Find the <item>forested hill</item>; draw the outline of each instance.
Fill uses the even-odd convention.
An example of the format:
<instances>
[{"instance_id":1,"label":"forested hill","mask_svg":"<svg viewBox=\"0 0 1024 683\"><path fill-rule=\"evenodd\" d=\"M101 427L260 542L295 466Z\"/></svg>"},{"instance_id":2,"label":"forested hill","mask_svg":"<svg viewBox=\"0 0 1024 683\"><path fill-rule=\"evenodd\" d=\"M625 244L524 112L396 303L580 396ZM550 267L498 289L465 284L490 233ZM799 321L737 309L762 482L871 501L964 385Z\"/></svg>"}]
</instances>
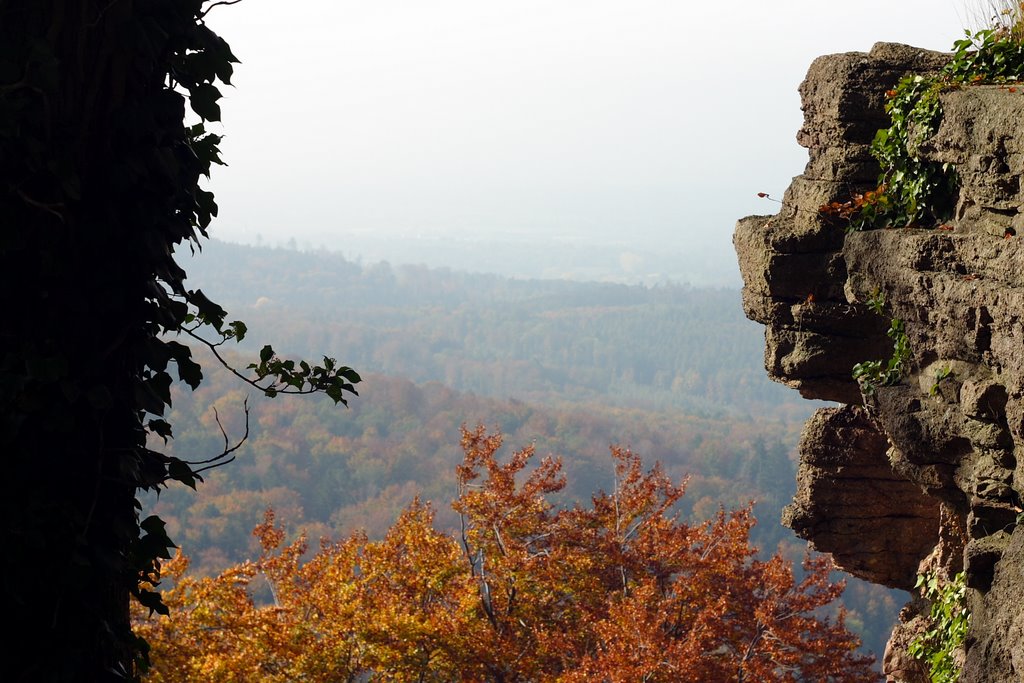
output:
<instances>
[{"instance_id":1,"label":"forested hill","mask_svg":"<svg viewBox=\"0 0 1024 683\"><path fill-rule=\"evenodd\" d=\"M777 520L793 494L795 441L813 405L764 377L761 330L743 317L737 290L513 279L412 266L360 265L332 253L249 247L213 242L189 266L189 288L202 288L248 324L252 346L229 350L236 365L244 367L264 342L291 358L326 353L359 370L365 378L347 411L322 400L251 397L250 438L233 464L209 473L197 494L179 488L165 492L155 507L200 572L212 572L254 553L251 531L271 504L290 528L338 538L360 527L379 536L416 495L434 503L443 527L458 524L447 504L454 496L460 425L482 423L505 432L509 450L535 444L540 453L562 455L571 484L561 501L582 500L614 484L608 445L631 446L649 465L660 460L672 477L690 481L680 512L696 520L711 517L721 504L732 508L757 499L754 541L770 551L782 541L795 561L804 548ZM204 360L209 376L196 393L175 390L171 452L189 460L216 452L223 446L217 415L233 437L242 434L245 386ZM884 592L859 583L845 601L874 650L880 647L870 633L888 631L896 603Z\"/></svg>"},{"instance_id":2,"label":"forested hill","mask_svg":"<svg viewBox=\"0 0 1024 683\"><path fill-rule=\"evenodd\" d=\"M783 537L776 520L793 487L792 456L799 427L812 409L791 391L767 381L761 363L762 333L742 315L737 291L669 285L651 287L550 280L522 280L414 266L360 265L333 253L250 247L213 241L190 266L190 287L201 287L249 325L253 347L230 350L241 368L265 341L292 358L324 352L357 369L366 377L350 410L340 412L313 400L253 400L252 434L240 463L216 473L210 491L253 492L251 508L236 521L242 529L255 520L271 489L290 492L277 502L301 511L300 519L337 533L359 525L380 533L415 493L444 504L450 495L459 424L481 422L508 433L512 447L531 444L565 456L577 500L608 484L607 449L612 442L635 447L648 462L662 461L676 478L690 477L694 495L687 499L707 513L720 503L735 506L757 498L765 521L757 536L772 545ZM237 418L243 398L242 386L222 373L211 373L197 395L179 391L174 402L177 434L172 446L178 454L216 449L219 436L211 417L211 406ZM191 528L183 499L171 497L176 512L168 516ZM222 537L201 542L240 552L239 540Z\"/></svg>"},{"instance_id":3,"label":"forested hill","mask_svg":"<svg viewBox=\"0 0 1024 683\"><path fill-rule=\"evenodd\" d=\"M743 316L736 289L699 289L669 284L651 287L549 280L522 280L414 266L360 265L333 253L250 247L213 241L189 264L190 286L202 288L228 307L231 315L249 322L253 342L272 341L277 349L302 356L325 352L358 369L405 377L417 382L437 381L457 390L545 403L567 401L679 410L698 415L757 415L796 419L810 411L795 393L766 380L762 364L763 332Z\"/></svg>"}]
</instances>

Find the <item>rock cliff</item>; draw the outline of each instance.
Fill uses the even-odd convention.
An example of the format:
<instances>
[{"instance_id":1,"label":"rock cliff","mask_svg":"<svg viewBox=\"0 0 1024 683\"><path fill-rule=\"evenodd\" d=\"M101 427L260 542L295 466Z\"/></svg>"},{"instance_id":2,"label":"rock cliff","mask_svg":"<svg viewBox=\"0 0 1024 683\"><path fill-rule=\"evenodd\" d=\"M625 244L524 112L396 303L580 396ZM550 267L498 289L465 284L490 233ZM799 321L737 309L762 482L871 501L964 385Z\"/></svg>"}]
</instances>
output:
<instances>
[{"instance_id":1,"label":"rock cliff","mask_svg":"<svg viewBox=\"0 0 1024 683\"><path fill-rule=\"evenodd\" d=\"M884 109L885 94L905 74L937 71L949 56L898 45L878 44L868 53L833 54L814 61L801 88L805 121L797 140L810 151L806 171L792 181L777 216L752 216L738 222L734 239L744 280L743 304L748 316L766 326L765 364L770 377L797 389L803 396L841 404L818 411L806 425L801 442L798 492L782 521L852 574L880 584L910 590L919 572L936 571L947 576L966 569L972 622L965 649L964 681L1024 681L1024 526L1017 527L1024 482L1024 338L1024 92L984 85L943 93L944 118L938 132L918 147L923 157L956 165L961 184L954 221L937 229L891 229L849 233L820 215L819 207L874 187L879 169L867 150L876 131L889 125ZM910 374L898 384L865 391L850 375L855 363L891 357L894 344L886 333L892 319L903 320L911 351ZM904 652L928 605L916 599L904 609L882 664L890 681L927 681L920 665ZM867 303L885 297L884 317Z\"/></svg>"}]
</instances>

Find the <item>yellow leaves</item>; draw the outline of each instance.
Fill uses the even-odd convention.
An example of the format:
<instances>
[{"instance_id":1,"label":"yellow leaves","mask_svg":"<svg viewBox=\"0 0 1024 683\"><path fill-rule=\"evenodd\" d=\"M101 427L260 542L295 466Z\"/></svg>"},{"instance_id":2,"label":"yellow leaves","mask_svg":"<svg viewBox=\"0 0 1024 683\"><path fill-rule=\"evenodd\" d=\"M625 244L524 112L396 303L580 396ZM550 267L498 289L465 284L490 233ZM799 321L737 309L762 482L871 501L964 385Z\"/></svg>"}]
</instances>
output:
<instances>
[{"instance_id":1,"label":"yellow leaves","mask_svg":"<svg viewBox=\"0 0 1024 683\"><path fill-rule=\"evenodd\" d=\"M255 531L264 551L258 562L241 564L212 579L189 579L182 557L168 562L170 619L137 619L138 631L153 644L154 681L342 681L351 680L412 681L674 681L789 680L788 676L838 683L873 680L867 661L852 654L857 641L841 624L816 616L842 589L827 580L831 565L824 559L807 560L805 579L795 585L791 567L780 557L757 561L747 538L754 522L750 508L720 513L698 526L681 522L672 511L684 492L657 467L645 471L639 457L627 450L612 449L617 481L612 492L595 494L591 505L557 510L546 497L565 485L559 460L547 458L532 468L533 448L517 451L505 463L497 459L502 437L480 428L463 432L464 460L458 471L460 528L453 533L435 529L432 507L414 499L379 542L358 533L339 543L323 542L311 558L302 538L288 545L271 512ZM262 580L269 586L261 600L253 599Z\"/></svg>"},{"instance_id":2,"label":"yellow leaves","mask_svg":"<svg viewBox=\"0 0 1024 683\"><path fill-rule=\"evenodd\" d=\"M272 509L268 509L265 513L264 522L256 527L253 531L253 536L257 537L264 552L268 552L278 548L283 541L284 537L284 533L282 529L274 526L275 517Z\"/></svg>"}]
</instances>

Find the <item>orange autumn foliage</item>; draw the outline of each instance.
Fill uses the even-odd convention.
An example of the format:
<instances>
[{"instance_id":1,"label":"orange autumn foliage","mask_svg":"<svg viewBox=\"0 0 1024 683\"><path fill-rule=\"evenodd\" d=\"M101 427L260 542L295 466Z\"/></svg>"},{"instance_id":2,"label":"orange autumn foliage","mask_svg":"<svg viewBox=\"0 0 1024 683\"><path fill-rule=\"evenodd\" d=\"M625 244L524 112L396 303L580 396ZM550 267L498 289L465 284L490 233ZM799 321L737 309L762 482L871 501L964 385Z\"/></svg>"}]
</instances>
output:
<instances>
[{"instance_id":1,"label":"orange autumn foliage","mask_svg":"<svg viewBox=\"0 0 1024 683\"><path fill-rule=\"evenodd\" d=\"M847 683L876 680L868 659L854 652L860 641L844 627L842 610L835 619L822 615L843 588L829 581L830 561L823 557L806 560L803 580L781 556L758 561L747 537L754 522L749 507L694 525L683 523L672 512L684 492L656 467L645 472L637 455L614 447L616 480L612 492L593 495L591 505L557 509L548 498L564 486L560 461L547 457L528 472L534 449L520 450L503 464L497 457L502 438L481 428L463 431L464 463L457 468L459 488L454 507L463 523L454 534L434 529L431 506L413 501L380 542L356 534L339 543L324 542L309 559L304 539L287 545L271 511L255 532L265 550L259 560L233 567L214 578L189 578L186 559L179 556L165 567L172 587L163 592L171 617L136 616L136 632L151 643L153 666L146 681L403 681L702 682L805 681ZM270 586L267 604L258 604L252 593L263 580Z\"/></svg>"}]
</instances>

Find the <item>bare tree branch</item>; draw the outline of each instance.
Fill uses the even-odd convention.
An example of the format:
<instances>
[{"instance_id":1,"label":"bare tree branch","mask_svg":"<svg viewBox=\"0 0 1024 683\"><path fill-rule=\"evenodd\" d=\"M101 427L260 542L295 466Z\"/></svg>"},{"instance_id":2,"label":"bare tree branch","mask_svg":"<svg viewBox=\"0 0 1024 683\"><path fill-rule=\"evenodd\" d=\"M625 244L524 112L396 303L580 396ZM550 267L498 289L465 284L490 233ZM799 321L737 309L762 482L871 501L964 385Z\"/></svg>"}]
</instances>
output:
<instances>
[{"instance_id":1,"label":"bare tree branch","mask_svg":"<svg viewBox=\"0 0 1024 683\"><path fill-rule=\"evenodd\" d=\"M215 2L205 9L199 16L202 20L214 7L224 5L233 5L238 3L243 0L220 0L217 2Z\"/></svg>"}]
</instances>

